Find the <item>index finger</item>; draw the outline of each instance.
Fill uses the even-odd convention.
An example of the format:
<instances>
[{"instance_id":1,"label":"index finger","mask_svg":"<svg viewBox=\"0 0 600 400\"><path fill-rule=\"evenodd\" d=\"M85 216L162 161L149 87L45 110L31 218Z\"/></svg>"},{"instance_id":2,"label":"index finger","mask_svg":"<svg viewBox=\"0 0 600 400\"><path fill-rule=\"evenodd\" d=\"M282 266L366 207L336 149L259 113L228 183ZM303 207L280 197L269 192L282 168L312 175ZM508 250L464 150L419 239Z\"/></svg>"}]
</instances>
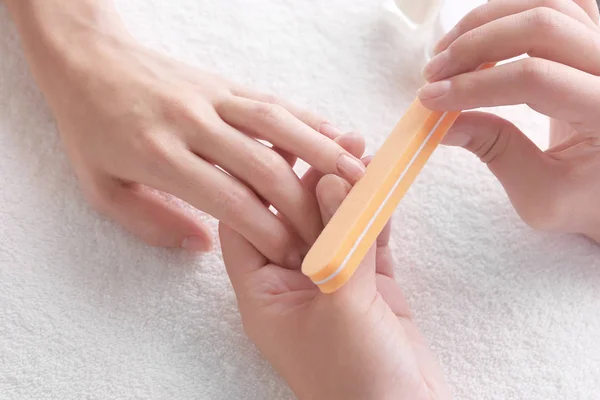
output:
<instances>
[{"instance_id":1,"label":"index finger","mask_svg":"<svg viewBox=\"0 0 600 400\"><path fill-rule=\"evenodd\" d=\"M325 174L335 174L346 179L351 182L356 182L364 175L365 171L363 164L359 160L333 141L297 118L283 106L234 96L234 97L220 106L219 114L224 121L240 131L260 139L266 140L275 146L295 155Z\"/></svg>"},{"instance_id":2,"label":"index finger","mask_svg":"<svg viewBox=\"0 0 600 400\"><path fill-rule=\"evenodd\" d=\"M440 53L448 48L453 42L466 33L486 24L506 16L517 14L536 8L544 7L553 9L573 18L577 20L596 32L600 32L600 28L582 8L571 0L502 0L498 1L492 1L475 9L466 15L438 44L435 49L435 53Z\"/></svg>"},{"instance_id":3,"label":"index finger","mask_svg":"<svg viewBox=\"0 0 600 400\"><path fill-rule=\"evenodd\" d=\"M483 107L491 107L526 104L535 110L547 116L567 121L576 125L579 130L586 129L597 132L598 114L598 104L600 104L600 77L586 73L565 65L544 59L528 58L492 68L456 76L448 80L428 84L420 90L419 97L424 106L430 109L443 111L454 110L470 110Z\"/></svg>"}]
</instances>

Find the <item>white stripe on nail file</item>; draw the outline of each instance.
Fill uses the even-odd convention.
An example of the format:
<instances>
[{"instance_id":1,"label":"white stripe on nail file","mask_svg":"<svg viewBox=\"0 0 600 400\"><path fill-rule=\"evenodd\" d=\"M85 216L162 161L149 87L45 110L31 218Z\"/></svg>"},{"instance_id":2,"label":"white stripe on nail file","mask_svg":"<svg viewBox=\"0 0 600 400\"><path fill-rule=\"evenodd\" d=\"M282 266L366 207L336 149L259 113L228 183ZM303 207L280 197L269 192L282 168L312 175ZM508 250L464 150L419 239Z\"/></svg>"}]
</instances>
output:
<instances>
[{"instance_id":1,"label":"white stripe on nail file","mask_svg":"<svg viewBox=\"0 0 600 400\"><path fill-rule=\"evenodd\" d=\"M417 99L410 107L372 160L364 177L356 184L308 253L302 265L302 272L307 276L325 293L332 293L342 287L352 276L393 214L395 209L449 129L459 116L461 112L436 112L426 109ZM489 64L482 68L494 66Z\"/></svg>"},{"instance_id":2,"label":"white stripe on nail file","mask_svg":"<svg viewBox=\"0 0 600 400\"><path fill-rule=\"evenodd\" d=\"M407 173L414 164L436 131L440 126L448 114L446 111L428 135L426 139L410 161L392 188L388 193L386 197L369 222L367 226L363 231L342 263L334 273L325 279L314 283L319 286L327 283L331 281L339 275L343 271L362 241L364 240L367 233L379 216L402 181L405 177Z\"/></svg>"}]
</instances>

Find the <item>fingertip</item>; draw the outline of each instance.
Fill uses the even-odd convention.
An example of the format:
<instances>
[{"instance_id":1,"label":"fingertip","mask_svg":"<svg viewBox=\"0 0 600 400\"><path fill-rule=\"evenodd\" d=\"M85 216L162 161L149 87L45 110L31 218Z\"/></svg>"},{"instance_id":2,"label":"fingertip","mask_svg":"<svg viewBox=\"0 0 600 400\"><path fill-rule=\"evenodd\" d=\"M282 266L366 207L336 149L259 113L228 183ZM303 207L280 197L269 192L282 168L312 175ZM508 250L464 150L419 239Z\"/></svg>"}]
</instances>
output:
<instances>
[{"instance_id":1,"label":"fingertip","mask_svg":"<svg viewBox=\"0 0 600 400\"><path fill-rule=\"evenodd\" d=\"M184 238L181 243L181 248L188 251L193 252L207 253L211 251L213 246L212 239L205 236L192 235Z\"/></svg>"},{"instance_id":2,"label":"fingertip","mask_svg":"<svg viewBox=\"0 0 600 400\"><path fill-rule=\"evenodd\" d=\"M372 161L374 157L375 156L370 155L369 156L363 157L361 161L362 161L366 168L367 167L368 167Z\"/></svg>"},{"instance_id":3,"label":"fingertip","mask_svg":"<svg viewBox=\"0 0 600 400\"><path fill-rule=\"evenodd\" d=\"M449 93L453 83L449 80L444 80L442 81L433 82L425 85L417 91L417 95L422 102L429 104L433 104L434 101L444 97Z\"/></svg>"},{"instance_id":4,"label":"fingertip","mask_svg":"<svg viewBox=\"0 0 600 400\"><path fill-rule=\"evenodd\" d=\"M349 132L339 137L335 140L339 145L355 157L360 157L363 155L366 148L366 143L364 137L360 134L356 132Z\"/></svg>"},{"instance_id":5,"label":"fingertip","mask_svg":"<svg viewBox=\"0 0 600 400\"><path fill-rule=\"evenodd\" d=\"M354 183L361 179L364 175L366 173L366 169L363 163L358 159L349 154L344 152L338 157L337 162L337 169L340 177L344 178L350 182Z\"/></svg>"},{"instance_id":6,"label":"fingertip","mask_svg":"<svg viewBox=\"0 0 600 400\"><path fill-rule=\"evenodd\" d=\"M472 136L466 131L461 131L458 127L449 131L443 139L441 143L446 146L453 147L459 147L466 148L472 140Z\"/></svg>"},{"instance_id":7,"label":"fingertip","mask_svg":"<svg viewBox=\"0 0 600 400\"><path fill-rule=\"evenodd\" d=\"M321 179L317 185L316 193L324 224L328 223L348 194L351 189L351 185L339 177L334 175L327 175Z\"/></svg>"}]
</instances>

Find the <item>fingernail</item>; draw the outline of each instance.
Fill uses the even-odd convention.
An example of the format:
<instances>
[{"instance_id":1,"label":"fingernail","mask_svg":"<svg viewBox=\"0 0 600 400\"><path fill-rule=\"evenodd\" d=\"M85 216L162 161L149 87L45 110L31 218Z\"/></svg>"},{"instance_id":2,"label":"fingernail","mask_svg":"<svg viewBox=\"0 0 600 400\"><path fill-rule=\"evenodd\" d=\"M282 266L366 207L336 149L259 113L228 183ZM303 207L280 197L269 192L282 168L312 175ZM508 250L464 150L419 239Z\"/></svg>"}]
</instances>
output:
<instances>
[{"instance_id":1,"label":"fingernail","mask_svg":"<svg viewBox=\"0 0 600 400\"><path fill-rule=\"evenodd\" d=\"M332 139L334 139L344 134L340 129L334 126L330 123L329 122L325 122L321 125L320 129L320 133Z\"/></svg>"},{"instance_id":2,"label":"fingernail","mask_svg":"<svg viewBox=\"0 0 600 400\"><path fill-rule=\"evenodd\" d=\"M346 154L342 154L337 161L337 167L339 172L341 176L347 179L352 183L357 181L365 175L366 169L363 163L357 159L350 156Z\"/></svg>"},{"instance_id":3,"label":"fingernail","mask_svg":"<svg viewBox=\"0 0 600 400\"><path fill-rule=\"evenodd\" d=\"M449 132L442 141L442 145L457 147L466 147L470 142L472 138L467 134L463 132Z\"/></svg>"},{"instance_id":4,"label":"fingernail","mask_svg":"<svg viewBox=\"0 0 600 400\"><path fill-rule=\"evenodd\" d=\"M211 250L209 243L204 239L198 236L189 236L182 241L181 247L186 250L192 252L207 252Z\"/></svg>"},{"instance_id":5,"label":"fingernail","mask_svg":"<svg viewBox=\"0 0 600 400\"><path fill-rule=\"evenodd\" d=\"M437 77L441 75L446 68L449 63L450 59L449 52L446 50L435 56L424 69L422 74L424 78L428 81L433 81Z\"/></svg>"},{"instance_id":6,"label":"fingernail","mask_svg":"<svg viewBox=\"0 0 600 400\"><path fill-rule=\"evenodd\" d=\"M422 100L431 100L439 98L447 94L451 87L451 82L447 80L441 81L427 84L418 91L417 96Z\"/></svg>"}]
</instances>

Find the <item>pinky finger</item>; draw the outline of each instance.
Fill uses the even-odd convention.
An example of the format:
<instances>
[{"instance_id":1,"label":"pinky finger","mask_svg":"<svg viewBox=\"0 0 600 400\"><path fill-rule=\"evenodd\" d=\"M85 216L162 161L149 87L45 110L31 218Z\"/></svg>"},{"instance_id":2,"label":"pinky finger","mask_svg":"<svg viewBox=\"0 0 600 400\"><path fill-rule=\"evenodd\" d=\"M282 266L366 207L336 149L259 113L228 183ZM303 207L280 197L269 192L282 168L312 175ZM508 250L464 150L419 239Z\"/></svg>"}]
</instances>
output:
<instances>
[{"instance_id":1,"label":"pinky finger","mask_svg":"<svg viewBox=\"0 0 600 400\"><path fill-rule=\"evenodd\" d=\"M129 231L151 245L155 246L176 248L180 247L190 251L208 252L212 246L212 236L208 228L199 218L186 208L187 204L174 197L138 184L125 184L119 181L108 178L92 191L87 191L88 197L98 211L118 222Z\"/></svg>"}]
</instances>

